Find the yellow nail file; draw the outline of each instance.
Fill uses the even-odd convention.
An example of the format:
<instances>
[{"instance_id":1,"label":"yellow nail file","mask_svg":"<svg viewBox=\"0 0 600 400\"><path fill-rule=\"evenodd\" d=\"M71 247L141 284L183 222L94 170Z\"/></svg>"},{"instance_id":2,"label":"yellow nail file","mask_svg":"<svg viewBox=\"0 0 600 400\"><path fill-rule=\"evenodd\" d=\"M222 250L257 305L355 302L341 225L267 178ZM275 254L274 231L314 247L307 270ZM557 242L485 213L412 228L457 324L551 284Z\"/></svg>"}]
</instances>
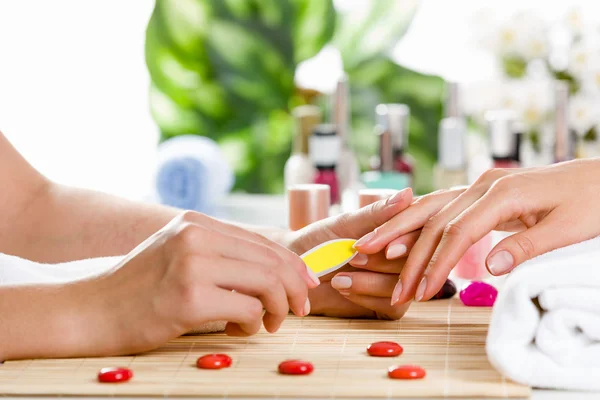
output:
<instances>
[{"instance_id":1,"label":"yellow nail file","mask_svg":"<svg viewBox=\"0 0 600 400\"><path fill-rule=\"evenodd\" d=\"M319 277L334 271L342 267L350 261L358 253L353 247L357 240L352 239L336 239L321 244L303 254L301 257L307 266L311 270Z\"/></svg>"}]
</instances>

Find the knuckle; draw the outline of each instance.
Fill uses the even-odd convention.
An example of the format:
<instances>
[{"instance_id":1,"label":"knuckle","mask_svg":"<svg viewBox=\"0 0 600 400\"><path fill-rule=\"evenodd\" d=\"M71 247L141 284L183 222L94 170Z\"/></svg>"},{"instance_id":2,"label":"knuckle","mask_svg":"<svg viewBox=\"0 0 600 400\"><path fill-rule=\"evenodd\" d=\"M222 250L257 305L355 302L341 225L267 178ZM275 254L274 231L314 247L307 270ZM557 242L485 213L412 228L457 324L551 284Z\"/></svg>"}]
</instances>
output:
<instances>
[{"instance_id":1,"label":"knuckle","mask_svg":"<svg viewBox=\"0 0 600 400\"><path fill-rule=\"evenodd\" d=\"M262 246L264 250L264 255L267 261L267 264L271 266L280 266L286 263L284 259L278 252L273 249L266 246Z\"/></svg>"},{"instance_id":2,"label":"knuckle","mask_svg":"<svg viewBox=\"0 0 600 400\"><path fill-rule=\"evenodd\" d=\"M202 215L194 211L188 210L184 211L180 214L180 220L183 222L197 222Z\"/></svg>"},{"instance_id":3,"label":"knuckle","mask_svg":"<svg viewBox=\"0 0 600 400\"><path fill-rule=\"evenodd\" d=\"M531 258L535 255L535 246L532 240L526 235L522 234L519 234L514 237L515 242L527 260Z\"/></svg>"},{"instance_id":4,"label":"knuckle","mask_svg":"<svg viewBox=\"0 0 600 400\"><path fill-rule=\"evenodd\" d=\"M267 287L273 287L279 284L280 280L278 274L272 269L265 269L262 274L262 278L264 282Z\"/></svg>"},{"instance_id":5,"label":"knuckle","mask_svg":"<svg viewBox=\"0 0 600 400\"><path fill-rule=\"evenodd\" d=\"M496 168L492 168L482 173L478 179L477 179L476 183L487 183L488 185L493 182L507 175L507 173L506 169Z\"/></svg>"},{"instance_id":6,"label":"knuckle","mask_svg":"<svg viewBox=\"0 0 600 400\"><path fill-rule=\"evenodd\" d=\"M198 244L201 239L202 229L198 226L190 223L186 223L182 225L182 226L172 238L175 246L179 248L190 248Z\"/></svg>"},{"instance_id":7,"label":"knuckle","mask_svg":"<svg viewBox=\"0 0 600 400\"><path fill-rule=\"evenodd\" d=\"M444 232L444 236L451 238L454 238L461 239L466 236L465 231L465 230L460 222L451 222L445 227Z\"/></svg>"}]
</instances>

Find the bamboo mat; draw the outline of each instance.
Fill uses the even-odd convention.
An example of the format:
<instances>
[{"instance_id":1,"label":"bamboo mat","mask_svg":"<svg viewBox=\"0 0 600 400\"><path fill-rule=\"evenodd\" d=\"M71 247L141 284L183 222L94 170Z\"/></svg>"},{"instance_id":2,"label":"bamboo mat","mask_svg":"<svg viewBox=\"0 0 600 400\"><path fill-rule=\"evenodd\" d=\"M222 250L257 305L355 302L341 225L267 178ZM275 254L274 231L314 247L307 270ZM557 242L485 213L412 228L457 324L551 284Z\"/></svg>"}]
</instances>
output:
<instances>
[{"instance_id":1,"label":"bamboo mat","mask_svg":"<svg viewBox=\"0 0 600 400\"><path fill-rule=\"evenodd\" d=\"M136 356L122 357L57 360L30 360L7 362L0 366L0 395L45 395L199 397L314 397L329 398L476 397L529 397L529 388L504 379L490 366L485 353L485 340L491 309L465 307L456 299L414 304L401 321L356 320L309 317L303 319L290 316L277 334L261 333L251 338L233 338L220 334L181 337L152 352ZM428 370L426 379L411 381L390 380L387 376L387 367L394 364L416 364ZM97 370L110 366L127 366L134 370L134 378L129 382L117 384L101 384L96 382ZM198 370L194 363L201 354L223 352L229 354L234 360L232 368L220 370ZM279 362L292 358L306 359L314 364L316 370L308 376L281 376L276 371ZM404 346L404 353L398 358L374 358L367 355L365 349L371 342L392 340Z\"/></svg>"}]
</instances>

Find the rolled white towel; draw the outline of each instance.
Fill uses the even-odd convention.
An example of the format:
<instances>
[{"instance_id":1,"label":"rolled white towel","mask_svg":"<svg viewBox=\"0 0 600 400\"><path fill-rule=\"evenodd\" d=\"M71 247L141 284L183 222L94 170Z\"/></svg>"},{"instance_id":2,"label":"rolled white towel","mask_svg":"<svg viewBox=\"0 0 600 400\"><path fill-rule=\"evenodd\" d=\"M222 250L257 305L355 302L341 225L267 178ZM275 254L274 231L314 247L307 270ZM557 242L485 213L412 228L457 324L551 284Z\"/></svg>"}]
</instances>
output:
<instances>
[{"instance_id":1,"label":"rolled white towel","mask_svg":"<svg viewBox=\"0 0 600 400\"><path fill-rule=\"evenodd\" d=\"M577 390L600 390L600 311L600 237L550 252L527 262L517 268L507 279L494 306L487 341L487 353L491 363L503 374L511 379L534 387Z\"/></svg>"},{"instance_id":2,"label":"rolled white towel","mask_svg":"<svg viewBox=\"0 0 600 400\"><path fill-rule=\"evenodd\" d=\"M124 256L94 258L69 262L54 264L44 264L35 262L10 255L0 253L0 286L9 286L33 284L49 284L64 283L88 278L105 273L116 266L123 260ZM224 330L226 323L221 321L208 322L193 330L191 333L203 333L220 332Z\"/></svg>"}]
</instances>

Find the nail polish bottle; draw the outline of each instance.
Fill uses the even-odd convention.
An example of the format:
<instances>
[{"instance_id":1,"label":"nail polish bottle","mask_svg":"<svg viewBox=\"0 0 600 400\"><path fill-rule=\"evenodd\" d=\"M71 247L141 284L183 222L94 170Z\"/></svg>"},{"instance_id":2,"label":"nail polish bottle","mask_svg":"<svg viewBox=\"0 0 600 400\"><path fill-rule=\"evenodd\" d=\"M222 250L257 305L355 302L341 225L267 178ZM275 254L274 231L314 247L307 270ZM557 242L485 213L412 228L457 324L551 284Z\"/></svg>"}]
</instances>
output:
<instances>
[{"instance_id":1,"label":"nail polish bottle","mask_svg":"<svg viewBox=\"0 0 600 400\"><path fill-rule=\"evenodd\" d=\"M360 168L356 156L351 147L351 122L350 99L348 78L345 73L338 81L334 95L332 97L332 102L331 106L332 112L332 122L335 126L338 135L340 136L342 144L340 158L336 169L338 177L340 190L341 193L350 188L360 179Z\"/></svg>"},{"instance_id":2,"label":"nail polish bottle","mask_svg":"<svg viewBox=\"0 0 600 400\"><path fill-rule=\"evenodd\" d=\"M331 199L329 186L321 184L301 184L288 187L287 192L288 202L288 225L290 230L295 231L301 229L310 224L326 218L329 216L330 203Z\"/></svg>"},{"instance_id":3,"label":"nail polish bottle","mask_svg":"<svg viewBox=\"0 0 600 400\"><path fill-rule=\"evenodd\" d=\"M438 162L434 169L434 181L436 189L448 189L454 186L468 185L466 141L466 123L463 117L448 117L441 120L438 135Z\"/></svg>"},{"instance_id":4,"label":"nail polish bottle","mask_svg":"<svg viewBox=\"0 0 600 400\"><path fill-rule=\"evenodd\" d=\"M341 139L337 134L335 126L331 124L322 124L316 126L310 139L309 144L310 157L316 170L313 183L318 184L327 184L330 188L331 205L339 204L340 198L339 182L336 170L340 157L342 144Z\"/></svg>"},{"instance_id":5,"label":"nail polish bottle","mask_svg":"<svg viewBox=\"0 0 600 400\"><path fill-rule=\"evenodd\" d=\"M314 127L321 122L321 111L317 106L311 105L302 105L294 109L292 113L294 118L294 140L292 153L284 167L284 180L285 188L294 185L312 183L316 172L312 162L309 157L309 139L312 134Z\"/></svg>"},{"instance_id":6,"label":"nail polish bottle","mask_svg":"<svg viewBox=\"0 0 600 400\"><path fill-rule=\"evenodd\" d=\"M453 271L453 276L467 280L482 280L490 276L485 263L487 257L493 246L492 232L490 232L468 249L456 265Z\"/></svg>"},{"instance_id":7,"label":"nail polish bottle","mask_svg":"<svg viewBox=\"0 0 600 400\"><path fill-rule=\"evenodd\" d=\"M520 168L520 137L515 130L515 125L516 121L514 112L510 110L495 110L486 112L485 116L487 123L488 136L491 154L494 168Z\"/></svg>"},{"instance_id":8,"label":"nail polish bottle","mask_svg":"<svg viewBox=\"0 0 600 400\"><path fill-rule=\"evenodd\" d=\"M375 130L379 140L379 157L375 166L377 170L365 172L362 176L362 180L367 188L380 189L393 189L399 190L412 186L412 176L413 170L412 163L407 156L406 151L408 136L408 130L409 110L407 106L402 104L381 104L376 107L377 122Z\"/></svg>"},{"instance_id":9,"label":"nail polish bottle","mask_svg":"<svg viewBox=\"0 0 600 400\"><path fill-rule=\"evenodd\" d=\"M554 153L554 162L561 162L571 160L575 158L575 146L576 138L573 132L569 129L568 112L569 90L567 82L563 81L556 81L555 86L555 107L554 111L555 125L554 130L555 134Z\"/></svg>"}]
</instances>

